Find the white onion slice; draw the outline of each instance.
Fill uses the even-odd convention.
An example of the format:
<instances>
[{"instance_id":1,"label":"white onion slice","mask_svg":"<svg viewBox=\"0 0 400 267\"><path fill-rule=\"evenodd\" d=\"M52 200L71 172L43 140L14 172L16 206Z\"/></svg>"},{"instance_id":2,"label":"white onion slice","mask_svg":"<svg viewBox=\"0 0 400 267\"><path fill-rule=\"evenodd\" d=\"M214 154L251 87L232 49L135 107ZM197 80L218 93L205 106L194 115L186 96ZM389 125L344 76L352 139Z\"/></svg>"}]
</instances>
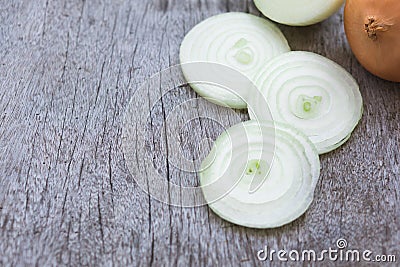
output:
<instances>
[{"instance_id":1,"label":"white onion slice","mask_svg":"<svg viewBox=\"0 0 400 267\"><path fill-rule=\"evenodd\" d=\"M322 56L309 52L293 51L277 57L267 64L255 82L257 86L265 97L274 120L289 124L305 133L315 145L320 154L326 153L337 148L347 141L361 118L363 110L362 103L362 97L360 93L358 84L348 72L336 63ZM253 112L263 112L261 106ZM249 113L252 119L254 114ZM268 107L264 107L266 112Z\"/></svg>"},{"instance_id":2,"label":"white onion slice","mask_svg":"<svg viewBox=\"0 0 400 267\"><path fill-rule=\"evenodd\" d=\"M181 64L196 62L209 62L223 64L235 69L245 75L251 80L255 77L267 62L273 58L283 53L290 51L287 41L281 31L272 23L266 20L250 14L234 12L217 15L207 19L194 27L185 37L181 45L180 52L180 58ZM191 84L192 88L200 95L209 99L216 104L222 104L234 108L246 108L246 103L230 92L220 87L208 84ZM190 75L195 81L196 73L186 73L184 66L181 66L185 75Z\"/></svg>"},{"instance_id":3,"label":"white onion slice","mask_svg":"<svg viewBox=\"0 0 400 267\"><path fill-rule=\"evenodd\" d=\"M326 19L337 11L343 4L345 0L254 0L256 7L267 17L277 22L288 25L297 26L305 26L317 23Z\"/></svg>"},{"instance_id":4,"label":"white onion slice","mask_svg":"<svg viewBox=\"0 0 400 267\"><path fill-rule=\"evenodd\" d=\"M247 121L230 128L217 139L212 150L209 155L203 162L200 174L200 182L202 186L204 196L210 207L215 213L224 219L239 225L256 228L274 228L288 223L299 217L307 210L313 199L314 192L320 173L320 164L318 154L313 144L304 134L290 126L264 122L260 124L255 121ZM235 187L219 199L215 201L215 192L220 193L221 189L213 186L220 177L230 177L231 180L238 181ZM250 185L257 176L267 176L261 186L254 192L250 192ZM239 137L243 132L243 127L247 135L247 139ZM268 163L272 157L272 164Z\"/></svg>"}]
</instances>

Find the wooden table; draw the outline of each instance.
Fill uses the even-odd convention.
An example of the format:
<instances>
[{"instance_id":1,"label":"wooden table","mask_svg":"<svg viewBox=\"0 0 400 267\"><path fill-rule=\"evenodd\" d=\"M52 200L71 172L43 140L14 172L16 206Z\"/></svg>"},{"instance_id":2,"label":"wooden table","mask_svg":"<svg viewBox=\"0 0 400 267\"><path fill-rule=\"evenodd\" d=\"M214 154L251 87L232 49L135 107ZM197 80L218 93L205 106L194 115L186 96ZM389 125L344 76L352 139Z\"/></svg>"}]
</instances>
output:
<instances>
[{"instance_id":1,"label":"wooden table","mask_svg":"<svg viewBox=\"0 0 400 267\"><path fill-rule=\"evenodd\" d=\"M359 83L364 100L364 117L348 143L332 153L322 156L322 172L311 208L303 217L288 225L274 230L255 230L236 226L222 220L206 207L196 208L174 208L152 199L139 188L126 166L121 146L122 117L130 99L141 84L153 74L179 62L179 46L185 34L196 24L210 16L229 11L240 11L260 15L251 0L151 0L147 1L101 0L63 0L56 1L2 0L0 6L0 265L71 265L118 265L241 266L268 265L257 260L256 253L266 245L272 249L313 249L317 251L336 247L336 239L345 238L350 249L371 250L375 254L400 254L399 188L400 170L400 85L380 80L364 70L351 53L343 31L343 16L340 12L321 24L303 28L280 26L293 50L313 51L334 60L348 70ZM205 133L214 139L222 131L218 125L193 123L194 134ZM172 100L165 99L163 109L197 96L187 87ZM156 116L155 124L163 124L165 116ZM193 144L189 142L188 152L195 150ZM248 115L243 111L240 116L245 119ZM154 145L155 153L161 146Z\"/></svg>"}]
</instances>

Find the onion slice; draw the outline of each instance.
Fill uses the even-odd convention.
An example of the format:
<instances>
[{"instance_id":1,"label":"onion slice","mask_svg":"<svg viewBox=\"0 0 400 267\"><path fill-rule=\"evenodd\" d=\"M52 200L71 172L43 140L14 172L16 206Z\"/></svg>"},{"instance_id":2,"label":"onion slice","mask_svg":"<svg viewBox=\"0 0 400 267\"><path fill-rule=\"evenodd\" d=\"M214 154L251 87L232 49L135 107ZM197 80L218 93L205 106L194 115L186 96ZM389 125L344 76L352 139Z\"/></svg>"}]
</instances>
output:
<instances>
[{"instance_id":1,"label":"onion slice","mask_svg":"<svg viewBox=\"0 0 400 267\"><path fill-rule=\"evenodd\" d=\"M320 154L326 153L337 148L347 141L361 118L363 110L362 103L362 97L360 93L358 84L348 72L336 63L322 56L309 52L296 51L287 53L276 58L266 65L255 82L256 86L260 89L267 101L274 120L289 124L304 132L315 145ZM257 107L254 113L263 112L263 107ZM250 113L250 117L254 118L254 114Z\"/></svg>"},{"instance_id":2,"label":"onion slice","mask_svg":"<svg viewBox=\"0 0 400 267\"><path fill-rule=\"evenodd\" d=\"M242 73L252 80L267 62L273 58L290 50L286 39L280 30L272 23L264 19L249 14L237 12L232 12L214 16L205 20L193 28L185 37L181 45L180 52L180 64L196 62L208 62L226 65ZM246 108L246 103L235 95L228 91L222 88L208 84L191 84L191 87L200 95L207 98L212 102L228 106L234 108ZM190 75L195 81L196 73L188 73L182 65L184 75Z\"/></svg>"},{"instance_id":3,"label":"onion slice","mask_svg":"<svg viewBox=\"0 0 400 267\"><path fill-rule=\"evenodd\" d=\"M314 192L320 173L320 165L318 153L310 140L302 133L291 126L269 122L246 121L230 128L217 139L212 150L207 158L202 162L202 170L199 174L204 196L210 207L216 214L226 220L239 225L256 228L272 228L281 226L294 220L300 216L307 210L313 199ZM211 186L222 177L230 177L231 180L238 181L233 189L215 201L215 193L222 190L216 186ZM265 180L257 190L251 192L250 187L252 180L265 176ZM243 128L247 135L247 139L242 137Z\"/></svg>"},{"instance_id":4,"label":"onion slice","mask_svg":"<svg viewBox=\"0 0 400 267\"><path fill-rule=\"evenodd\" d=\"M343 4L345 0L309 0L305 1L299 0L254 0L256 7L267 17L277 22L288 25L295 26L305 26L314 24L323 21L336 12Z\"/></svg>"}]
</instances>

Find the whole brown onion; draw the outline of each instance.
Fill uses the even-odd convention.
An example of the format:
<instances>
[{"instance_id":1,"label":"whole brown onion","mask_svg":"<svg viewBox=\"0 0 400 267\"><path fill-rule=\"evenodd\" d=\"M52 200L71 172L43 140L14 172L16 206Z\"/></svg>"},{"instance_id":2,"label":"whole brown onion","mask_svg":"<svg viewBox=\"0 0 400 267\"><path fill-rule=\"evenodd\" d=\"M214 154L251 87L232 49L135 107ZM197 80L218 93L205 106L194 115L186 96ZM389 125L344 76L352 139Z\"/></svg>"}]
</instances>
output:
<instances>
[{"instance_id":1,"label":"whole brown onion","mask_svg":"<svg viewBox=\"0 0 400 267\"><path fill-rule=\"evenodd\" d=\"M347 0L345 5L344 20L345 31L351 48L359 62L369 71L377 76L390 81L400 82L400 0Z\"/></svg>"}]
</instances>

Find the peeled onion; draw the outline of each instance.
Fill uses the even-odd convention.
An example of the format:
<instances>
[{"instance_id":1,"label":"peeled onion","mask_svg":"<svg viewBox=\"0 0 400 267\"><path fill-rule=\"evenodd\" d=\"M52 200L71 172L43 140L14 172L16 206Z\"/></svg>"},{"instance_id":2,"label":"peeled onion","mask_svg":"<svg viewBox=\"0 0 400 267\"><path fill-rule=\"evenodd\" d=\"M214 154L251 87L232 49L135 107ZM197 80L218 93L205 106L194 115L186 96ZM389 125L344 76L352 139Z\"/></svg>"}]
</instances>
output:
<instances>
[{"instance_id":1,"label":"peeled onion","mask_svg":"<svg viewBox=\"0 0 400 267\"><path fill-rule=\"evenodd\" d=\"M345 31L351 48L357 59L368 71L381 78L391 81L400 82L400 0L347 0L344 15L344 21Z\"/></svg>"},{"instance_id":2,"label":"peeled onion","mask_svg":"<svg viewBox=\"0 0 400 267\"><path fill-rule=\"evenodd\" d=\"M294 26L305 26L314 24L322 21L326 19L336 12L343 4L344 0L254 0L256 6L265 16L274 21L284 24Z\"/></svg>"}]
</instances>

